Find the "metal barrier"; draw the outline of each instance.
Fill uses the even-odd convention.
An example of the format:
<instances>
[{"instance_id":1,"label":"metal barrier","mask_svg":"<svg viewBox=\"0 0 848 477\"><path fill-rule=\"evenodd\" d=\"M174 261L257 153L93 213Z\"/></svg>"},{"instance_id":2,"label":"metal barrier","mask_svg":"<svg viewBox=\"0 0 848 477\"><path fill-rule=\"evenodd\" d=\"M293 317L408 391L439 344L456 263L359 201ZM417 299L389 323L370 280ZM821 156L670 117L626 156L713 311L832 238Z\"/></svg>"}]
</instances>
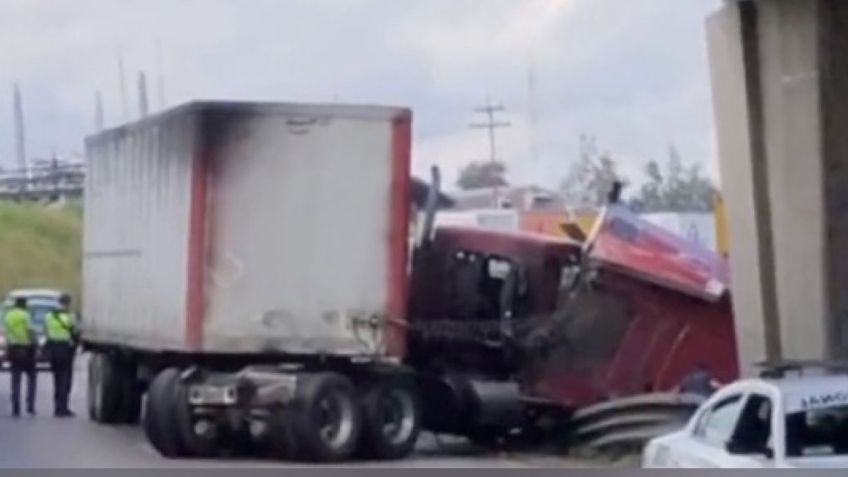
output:
<instances>
[{"instance_id":1,"label":"metal barrier","mask_svg":"<svg viewBox=\"0 0 848 477\"><path fill-rule=\"evenodd\" d=\"M595 450L640 447L652 438L678 430L685 426L691 416L705 400L702 396L665 393L641 395L607 401L577 410L573 416L573 442L576 446Z\"/></svg>"}]
</instances>

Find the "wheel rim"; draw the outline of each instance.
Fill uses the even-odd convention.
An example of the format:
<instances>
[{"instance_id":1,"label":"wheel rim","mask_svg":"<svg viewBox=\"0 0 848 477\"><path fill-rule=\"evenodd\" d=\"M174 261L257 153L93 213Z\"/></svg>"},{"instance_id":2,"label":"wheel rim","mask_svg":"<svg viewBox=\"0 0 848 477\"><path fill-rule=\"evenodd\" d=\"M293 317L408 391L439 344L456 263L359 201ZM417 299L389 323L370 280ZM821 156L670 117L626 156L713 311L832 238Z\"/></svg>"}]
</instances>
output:
<instances>
[{"instance_id":1,"label":"wheel rim","mask_svg":"<svg viewBox=\"0 0 848 477\"><path fill-rule=\"evenodd\" d=\"M409 439L415 427L415 405L411 396L402 390L398 389L394 389L387 393L381 403L382 413L381 431L385 440L393 444L401 444Z\"/></svg>"},{"instance_id":2,"label":"wheel rim","mask_svg":"<svg viewBox=\"0 0 848 477\"><path fill-rule=\"evenodd\" d=\"M330 392L317 403L318 419L317 421L318 429L322 439L330 446L337 448L343 447L350 439L352 435L354 426L353 419L354 411L352 401L340 392Z\"/></svg>"}]
</instances>

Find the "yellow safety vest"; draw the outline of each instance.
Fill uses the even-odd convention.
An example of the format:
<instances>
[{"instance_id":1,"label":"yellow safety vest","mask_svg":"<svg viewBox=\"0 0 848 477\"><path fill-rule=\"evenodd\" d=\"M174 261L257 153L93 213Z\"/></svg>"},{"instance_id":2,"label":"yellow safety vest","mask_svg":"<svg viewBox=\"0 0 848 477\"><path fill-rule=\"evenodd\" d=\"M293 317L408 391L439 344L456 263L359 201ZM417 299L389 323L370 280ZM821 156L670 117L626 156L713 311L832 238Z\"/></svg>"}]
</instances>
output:
<instances>
[{"instance_id":1,"label":"yellow safety vest","mask_svg":"<svg viewBox=\"0 0 848 477\"><path fill-rule=\"evenodd\" d=\"M74 321L70 313L63 311L52 311L47 314L45 325L46 336L48 341L61 342L68 342L72 340L74 325Z\"/></svg>"},{"instance_id":2,"label":"yellow safety vest","mask_svg":"<svg viewBox=\"0 0 848 477\"><path fill-rule=\"evenodd\" d=\"M3 322L7 343L11 345L28 345L32 344L31 327L31 319L30 314L27 310L19 308L12 308L6 312Z\"/></svg>"}]
</instances>

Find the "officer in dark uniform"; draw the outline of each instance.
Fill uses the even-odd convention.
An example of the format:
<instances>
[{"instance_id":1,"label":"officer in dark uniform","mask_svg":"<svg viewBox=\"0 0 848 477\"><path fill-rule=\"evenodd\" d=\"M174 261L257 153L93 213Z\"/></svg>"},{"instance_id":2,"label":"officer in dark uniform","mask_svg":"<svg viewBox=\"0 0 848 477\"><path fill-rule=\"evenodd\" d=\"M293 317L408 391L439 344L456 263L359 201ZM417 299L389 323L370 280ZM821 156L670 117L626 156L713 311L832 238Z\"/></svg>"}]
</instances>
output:
<instances>
[{"instance_id":1,"label":"officer in dark uniform","mask_svg":"<svg viewBox=\"0 0 848 477\"><path fill-rule=\"evenodd\" d=\"M677 390L681 393L686 394L693 394L708 397L720 387L720 383L713 378L708 369L703 363L698 363L690 373L684 377L680 385Z\"/></svg>"},{"instance_id":2,"label":"officer in dark uniform","mask_svg":"<svg viewBox=\"0 0 848 477\"><path fill-rule=\"evenodd\" d=\"M31 416L36 414L35 405L37 380L35 360L36 346L36 336L31 317L27 307L27 300L23 297L16 297L13 306L3 315L3 326L5 333L8 357L10 365L12 412L14 417L18 417L20 413L20 396L21 378L26 374L27 382L26 399L27 411Z\"/></svg>"},{"instance_id":3,"label":"officer in dark uniform","mask_svg":"<svg viewBox=\"0 0 848 477\"><path fill-rule=\"evenodd\" d=\"M76 322L70 310L71 300L70 295L64 294L60 297L60 308L47 314L45 323L46 333L46 349L50 362L54 386L54 413L56 417L73 417L74 413L69 409L69 399L73 377L73 366L76 348L77 334Z\"/></svg>"}]
</instances>

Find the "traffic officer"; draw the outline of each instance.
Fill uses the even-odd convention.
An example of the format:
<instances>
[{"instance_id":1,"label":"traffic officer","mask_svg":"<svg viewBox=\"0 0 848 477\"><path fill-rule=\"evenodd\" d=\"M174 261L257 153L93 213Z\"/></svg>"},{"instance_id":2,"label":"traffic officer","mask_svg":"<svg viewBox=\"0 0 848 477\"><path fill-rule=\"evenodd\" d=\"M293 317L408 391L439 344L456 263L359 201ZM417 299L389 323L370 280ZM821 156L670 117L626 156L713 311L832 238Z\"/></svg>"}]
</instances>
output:
<instances>
[{"instance_id":1,"label":"traffic officer","mask_svg":"<svg viewBox=\"0 0 848 477\"><path fill-rule=\"evenodd\" d=\"M73 375L73 365L75 353L77 333L75 320L70 310L71 300L70 295L64 294L60 298L60 308L48 313L45 320L46 336L46 349L50 362L54 388L54 413L56 417L71 417L75 414L69 409L69 398L71 390Z\"/></svg>"},{"instance_id":2,"label":"traffic officer","mask_svg":"<svg viewBox=\"0 0 848 477\"><path fill-rule=\"evenodd\" d=\"M12 409L14 417L18 417L20 413L20 391L21 377L25 374L27 378L27 385L26 400L27 410L30 415L35 415L35 404L37 379L35 358L37 342L36 333L33 327L31 316L27 308L27 300L23 297L16 297L12 306L4 315L3 322L7 344L7 351L10 364Z\"/></svg>"}]
</instances>

